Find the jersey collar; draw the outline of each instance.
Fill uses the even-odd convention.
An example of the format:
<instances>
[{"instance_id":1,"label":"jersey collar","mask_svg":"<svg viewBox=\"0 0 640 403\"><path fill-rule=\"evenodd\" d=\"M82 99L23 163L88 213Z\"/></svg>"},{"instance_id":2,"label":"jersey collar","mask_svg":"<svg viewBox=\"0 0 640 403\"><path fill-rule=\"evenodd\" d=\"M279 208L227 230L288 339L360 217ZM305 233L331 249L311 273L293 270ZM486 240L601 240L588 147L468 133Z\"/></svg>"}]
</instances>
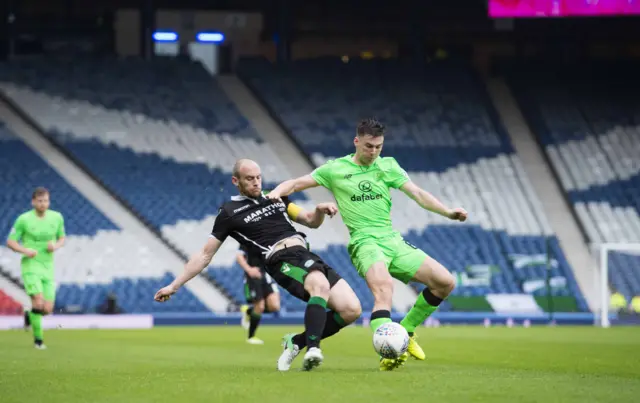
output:
<instances>
[{"instance_id":1,"label":"jersey collar","mask_svg":"<svg viewBox=\"0 0 640 403\"><path fill-rule=\"evenodd\" d=\"M258 199L254 199L243 195L237 195L231 196L231 200L234 201L243 201L248 200L254 202L255 204L259 204L262 198L263 200L264 196L264 193L262 193L260 197Z\"/></svg>"},{"instance_id":2,"label":"jersey collar","mask_svg":"<svg viewBox=\"0 0 640 403\"><path fill-rule=\"evenodd\" d=\"M348 155L347 154L346 159L353 165L359 167L368 169L374 167L378 167L378 162L381 157L379 156L370 166L366 166L360 165L356 163L353 160L354 155L355 157L355 153L352 153Z\"/></svg>"}]
</instances>

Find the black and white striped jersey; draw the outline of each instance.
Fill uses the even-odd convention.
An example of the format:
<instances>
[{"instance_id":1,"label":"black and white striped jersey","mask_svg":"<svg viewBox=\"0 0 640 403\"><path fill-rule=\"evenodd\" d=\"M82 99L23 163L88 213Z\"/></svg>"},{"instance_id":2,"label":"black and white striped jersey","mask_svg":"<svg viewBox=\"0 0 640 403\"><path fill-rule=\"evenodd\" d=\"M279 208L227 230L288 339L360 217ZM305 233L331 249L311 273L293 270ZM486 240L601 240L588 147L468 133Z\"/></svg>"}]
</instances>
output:
<instances>
[{"instance_id":1,"label":"black and white striped jersey","mask_svg":"<svg viewBox=\"0 0 640 403\"><path fill-rule=\"evenodd\" d=\"M234 196L220 207L212 230L211 235L223 243L229 235L250 253L260 253L265 256L271 252L273 246L279 241L297 234L306 237L304 233L297 231L293 226L288 212L291 203L287 197L283 197L282 200L270 200L263 195L255 199L244 196Z\"/></svg>"}]
</instances>

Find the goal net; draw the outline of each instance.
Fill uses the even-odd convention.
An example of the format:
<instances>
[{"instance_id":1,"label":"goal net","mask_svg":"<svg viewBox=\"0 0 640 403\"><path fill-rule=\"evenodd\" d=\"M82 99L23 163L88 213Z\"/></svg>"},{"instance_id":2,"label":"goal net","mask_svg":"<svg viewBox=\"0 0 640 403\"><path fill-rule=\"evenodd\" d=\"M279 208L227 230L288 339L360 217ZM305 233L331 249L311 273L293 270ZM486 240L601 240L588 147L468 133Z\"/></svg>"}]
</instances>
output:
<instances>
[{"instance_id":1,"label":"goal net","mask_svg":"<svg viewBox=\"0 0 640 403\"><path fill-rule=\"evenodd\" d=\"M597 308L594 313L595 326L610 327L610 314L619 311L626 311L633 297L640 296L640 243L605 243L598 246L599 256L599 269L595 273L595 283L599 292ZM620 306L612 306L612 297L615 293L614 303L619 299ZM619 296L624 296L624 302Z\"/></svg>"}]
</instances>

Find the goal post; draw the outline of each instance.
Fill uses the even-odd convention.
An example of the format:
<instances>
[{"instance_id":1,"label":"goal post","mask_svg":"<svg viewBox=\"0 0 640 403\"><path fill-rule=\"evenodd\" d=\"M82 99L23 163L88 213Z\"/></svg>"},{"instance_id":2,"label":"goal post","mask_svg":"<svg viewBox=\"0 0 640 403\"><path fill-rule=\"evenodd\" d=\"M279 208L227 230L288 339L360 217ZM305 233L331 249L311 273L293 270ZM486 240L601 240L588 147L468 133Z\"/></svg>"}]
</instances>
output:
<instances>
[{"instance_id":1,"label":"goal post","mask_svg":"<svg viewBox=\"0 0 640 403\"><path fill-rule=\"evenodd\" d=\"M611 326L609 317L610 309L611 287L609 282L610 278L609 265L611 252L626 252L638 256L640 261L640 243L603 243L598 246L599 254L599 270L594 271L595 281L599 293L598 300L598 306L594 313L594 325L606 328Z\"/></svg>"}]
</instances>

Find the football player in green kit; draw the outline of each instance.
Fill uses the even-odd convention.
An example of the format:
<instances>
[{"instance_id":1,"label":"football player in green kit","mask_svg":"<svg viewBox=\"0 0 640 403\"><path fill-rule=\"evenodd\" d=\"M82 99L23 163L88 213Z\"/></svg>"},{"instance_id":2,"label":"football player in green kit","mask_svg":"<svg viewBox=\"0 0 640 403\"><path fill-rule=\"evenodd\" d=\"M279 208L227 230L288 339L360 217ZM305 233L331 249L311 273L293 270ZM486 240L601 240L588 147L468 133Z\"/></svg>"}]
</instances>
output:
<instances>
[{"instance_id":1,"label":"football player in green kit","mask_svg":"<svg viewBox=\"0 0 640 403\"><path fill-rule=\"evenodd\" d=\"M390 188L399 189L426 210L439 214L453 220L466 221L467 213L464 209L447 207L430 194L413 183L407 174L392 157L380 157L385 135L384 125L374 119L366 119L359 123L354 141L355 153L329 161L316 169L311 174L283 182L266 196L270 198L278 198L313 187L322 186L331 191L335 198L342 218L350 233L350 241L347 248L354 266L367 283L374 297L374 307L371 315L370 326L373 332L381 325L391 321L393 285L392 277L404 282L415 281L427 286L418 297L417 301L401 322L411 337L407 353L397 359L380 359L380 371L392 370L404 364L410 355L419 360L425 360L425 354L416 341L415 329L425 321L454 289L456 280L445 267L422 251L405 241L399 232L392 229ZM291 342L285 339L285 346Z\"/></svg>"},{"instance_id":2,"label":"football player in green kit","mask_svg":"<svg viewBox=\"0 0 640 403\"><path fill-rule=\"evenodd\" d=\"M39 186L33 193L32 198L33 209L20 215L15 222L7 241L7 246L14 251L23 255L21 263L22 277L26 293L30 296L32 303L32 310L27 313L30 324L33 330L35 347L39 349L46 349L43 340L42 317L47 314L51 314L54 306L56 287L54 280L53 253L64 245L65 239L65 232L63 216L58 212L49 209L50 202L49 191Z\"/></svg>"}]
</instances>

